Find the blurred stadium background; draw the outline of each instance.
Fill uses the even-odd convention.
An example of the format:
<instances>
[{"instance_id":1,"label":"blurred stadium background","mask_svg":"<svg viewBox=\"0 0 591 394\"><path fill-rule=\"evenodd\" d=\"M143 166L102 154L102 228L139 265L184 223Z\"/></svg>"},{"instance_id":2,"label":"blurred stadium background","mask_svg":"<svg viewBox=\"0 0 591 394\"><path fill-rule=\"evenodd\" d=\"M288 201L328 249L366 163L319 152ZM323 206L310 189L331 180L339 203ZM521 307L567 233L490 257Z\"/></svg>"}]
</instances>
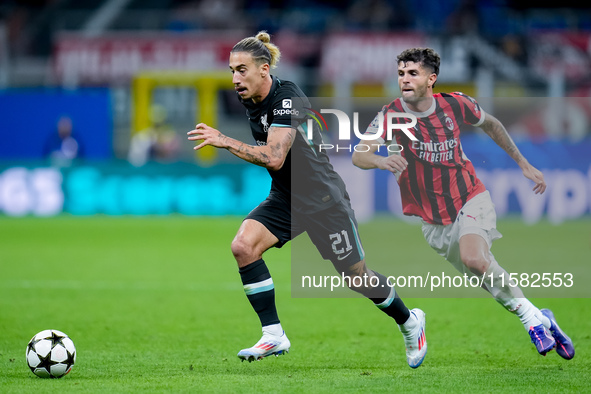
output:
<instances>
[{"instance_id":1,"label":"blurred stadium background","mask_svg":"<svg viewBox=\"0 0 591 394\"><path fill-rule=\"evenodd\" d=\"M0 332L0 392L113 392L130 391L239 392L251 388L260 392L477 392L588 391L590 329L589 279L591 188L591 10L583 1L437 0L279 0L0 0ZM430 354L420 379L408 369L397 328L383 336L389 322L364 300L308 299L294 295L293 251L305 237L266 253L277 289L278 306L295 349L288 357L252 364L238 363L234 354L261 333L237 276L229 244L244 215L268 194L269 178L264 169L247 164L224 151L205 150L197 156L185 136L197 121L205 121L244 141L252 141L243 109L233 93L228 65L228 52L239 39L267 29L284 54L275 74L298 83L317 104L359 110L361 130L379 108L399 94L394 73L396 54L410 46L433 46L444 60L435 91L462 91L477 98L484 108L502 120L526 157L544 171L550 189L536 197L513 161L481 131L466 129L462 145L493 196L498 215L504 239L495 244L494 254L510 272L567 272L576 274L576 288L527 295L556 297L535 305L552 308L577 346L577 358L566 363L555 354L539 358L517 320L489 299L427 298L407 301L428 311ZM349 151L341 150L331 159L347 183L359 219L369 220L359 226L370 264L386 274L400 274L404 268L434 272L453 269L427 247L418 230L388 214L401 215L396 182L387 173L352 169ZM65 331L75 342L80 355L72 375L58 381L44 381L29 373L23 355L30 336L48 327ZM450 332L467 346L449 340Z\"/></svg>"},{"instance_id":2,"label":"blurred stadium background","mask_svg":"<svg viewBox=\"0 0 591 394\"><path fill-rule=\"evenodd\" d=\"M441 74L435 91L462 91L479 99L484 108L501 119L532 163L545 170L550 188L543 198L535 200L513 162L479 131L467 130L463 146L491 191L500 216L516 213L531 223L545 217L556 223L589 215L591 208L591 169L588 153L591 149L591 9L580 2L521 1L497 0L342 1L146 0L4 0L0 5L0 213L12 216L36 216L109 214L156 215L211 215L246 214L267 192L268 180L262 169L247 165L226 152L205 150L196 156L184 134L198 121L205 121L242 140L251 141L242 108L234 96L227 67L228 52L239 39L267 29L284 54L275 74L298 83L310 97L383 97L380 106L398 95L394 59L401 50L413 46L432 46L442 54ZM362 207L361 217L370 218L377 212L399 212L395 184L377 171L369 182L370 206ZM74 139L64 144L57 138L58 128ZM349 161L346 152L335 159L337 167Z\"/></svg>"}]
</instances>

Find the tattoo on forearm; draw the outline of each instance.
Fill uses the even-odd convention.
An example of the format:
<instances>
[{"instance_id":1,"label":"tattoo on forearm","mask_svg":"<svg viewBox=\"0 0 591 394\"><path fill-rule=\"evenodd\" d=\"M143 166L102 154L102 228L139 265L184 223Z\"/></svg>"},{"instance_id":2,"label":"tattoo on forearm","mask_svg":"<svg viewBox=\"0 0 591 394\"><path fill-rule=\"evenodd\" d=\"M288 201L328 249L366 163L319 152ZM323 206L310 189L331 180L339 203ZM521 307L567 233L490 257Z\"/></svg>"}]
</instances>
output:
<instances>
[{"instance_id":1,"label":"tattoo on forearm","mask_svg":"<svg viewBox=\"0 0 591 394\"><path fill-rule=\"evenodd\" d=\"M280 159L284 157L286 151L289 150L295 134L292 128L280 141L264 146L256 146L248 145L238 141L228 138L225 141L227 148L230 152L243 159L249 162L260 166L267 167L272 161L272 159Z\"/></svg>"},{"instance_id":2,"label":"tattoo on forearm","mask_svg":"<svg viewBox=\"0 0 591 394\"><path fill-rule=\"evenodd\" d=\"M264 166L268 165L270 161L269 157L266 153L259 150L257 151L254 146L244 145L240 145L238 151L238 152L243 154L239 156L252 163L257 165Z\"/></svg>"},{"instance_id":3,"label":"tattoo on forearm","mask_svg":"<svg viewBox=\"0 0 591 394\"><path fill-rule=\"evenodd\" d=\"M286 133L282 139L282 140L273 145L270 145L271 153L272 156L276 158L282 158L284 154L285 150L288 150L292 139L293 130L290 130L290 132Z\"/></svg>"},{"instance_id":4,"label":"tattoo on forearm","mask_svg":"<svg viewBox=\"0 0 591 394\"><path fill-rule=\"evenodd\" d=\"M523 159L522 155L512 139L505 128L500 121L490 115L489 118L482 125L482 130L493 139L493 141L505 151L512 158L517 162Z\"/></svg>"}]
</instances>

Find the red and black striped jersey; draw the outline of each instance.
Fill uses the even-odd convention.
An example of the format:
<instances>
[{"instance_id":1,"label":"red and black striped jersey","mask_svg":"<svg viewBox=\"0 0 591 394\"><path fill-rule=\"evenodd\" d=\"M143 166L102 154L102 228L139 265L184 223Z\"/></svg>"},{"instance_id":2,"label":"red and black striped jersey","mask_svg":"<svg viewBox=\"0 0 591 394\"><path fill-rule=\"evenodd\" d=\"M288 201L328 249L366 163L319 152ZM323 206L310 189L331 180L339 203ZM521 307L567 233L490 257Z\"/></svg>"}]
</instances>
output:
<instances>
[{"instance_id":1,"label":"red and black striped jersey","mask_svg":"<svg viewBox=\"0 0 591 394\"><path fill-rule=\"evenodd\" d=\"M379 143L398 144L403 148L400 154L408 161L408 168L397 176L401 192L404 215L417 215L428 223L445 225L453 223L463 205L472 197L484 191L485 187L476 175L473 165L463 152L460 140L460 124L479 126L484 121L485 115L476 101L463 93L434 93L432 104L427 111L420 113L410 110L404 101L399 98L382 108L383 118L383 127ZM412 141L401 129L394 129L388 138L388 112L395 113L408 113L416 116L417 122L415 126L409 129L418 141ZM366 131L373 134L379 132L379 113ZM409 118L394 116L390 124L411 123Z\"/></svg>"}]
</instances>

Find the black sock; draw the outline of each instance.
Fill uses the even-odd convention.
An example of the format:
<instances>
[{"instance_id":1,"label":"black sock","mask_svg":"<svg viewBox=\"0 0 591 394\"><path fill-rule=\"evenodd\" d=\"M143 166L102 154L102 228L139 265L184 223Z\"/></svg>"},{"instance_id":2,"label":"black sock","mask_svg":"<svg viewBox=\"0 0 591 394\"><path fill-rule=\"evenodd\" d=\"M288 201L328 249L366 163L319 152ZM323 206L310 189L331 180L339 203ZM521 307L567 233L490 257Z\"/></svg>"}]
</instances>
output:
<instances>
[{"instance_id":1,"label":"black sock","mask_svg":"<svg viewBox=\"0 0 591 394\"><path fill-rule=\"evenodd\" d=\"M394 288L389 286L386 277L374 271L374 273L379 279L379 287L384 286L383 288L386 288L390 289L390 293L384 298L371 298L375 305L383 312L394 319L398 325L404 324L408 319L410 315L410 312L402 300L398 297Z\"/></svg>"},{"instance_id":2,"label":"black sock","mask_svg":"<svg viewBox=\"0 0 591 394\"><path fill-rule=\"evenodd\" d=\"M261 259L239 269L239 271L246 295L256 313L257 313L263 327L268 325L280 323L275 304L275 294L273 282L267 267L263 259Z\"/></svg>"}]
</instances>

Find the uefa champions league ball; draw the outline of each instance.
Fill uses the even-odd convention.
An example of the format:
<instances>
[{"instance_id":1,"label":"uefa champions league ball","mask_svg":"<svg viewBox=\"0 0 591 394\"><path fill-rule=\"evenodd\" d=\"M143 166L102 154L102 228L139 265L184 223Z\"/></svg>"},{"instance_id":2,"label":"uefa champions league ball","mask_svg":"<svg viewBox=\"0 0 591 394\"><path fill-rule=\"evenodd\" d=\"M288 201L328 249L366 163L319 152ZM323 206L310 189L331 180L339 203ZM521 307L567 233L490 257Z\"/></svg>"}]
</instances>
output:
<instances>
[{"instance_id":1,"label":"uefa champions league ball","mask_svg":"<svg viewBox=\"0 0 591 394\"><path fill-rule=\"evenodd\" d=\"M61 378L70 372L76 360L76 350L73 342L67 335L60 331L56 330L44 330L34 336L30 341L26 349L26 359L29 367L34 374L42 378Z\"/></svg>"}]
</instances>

